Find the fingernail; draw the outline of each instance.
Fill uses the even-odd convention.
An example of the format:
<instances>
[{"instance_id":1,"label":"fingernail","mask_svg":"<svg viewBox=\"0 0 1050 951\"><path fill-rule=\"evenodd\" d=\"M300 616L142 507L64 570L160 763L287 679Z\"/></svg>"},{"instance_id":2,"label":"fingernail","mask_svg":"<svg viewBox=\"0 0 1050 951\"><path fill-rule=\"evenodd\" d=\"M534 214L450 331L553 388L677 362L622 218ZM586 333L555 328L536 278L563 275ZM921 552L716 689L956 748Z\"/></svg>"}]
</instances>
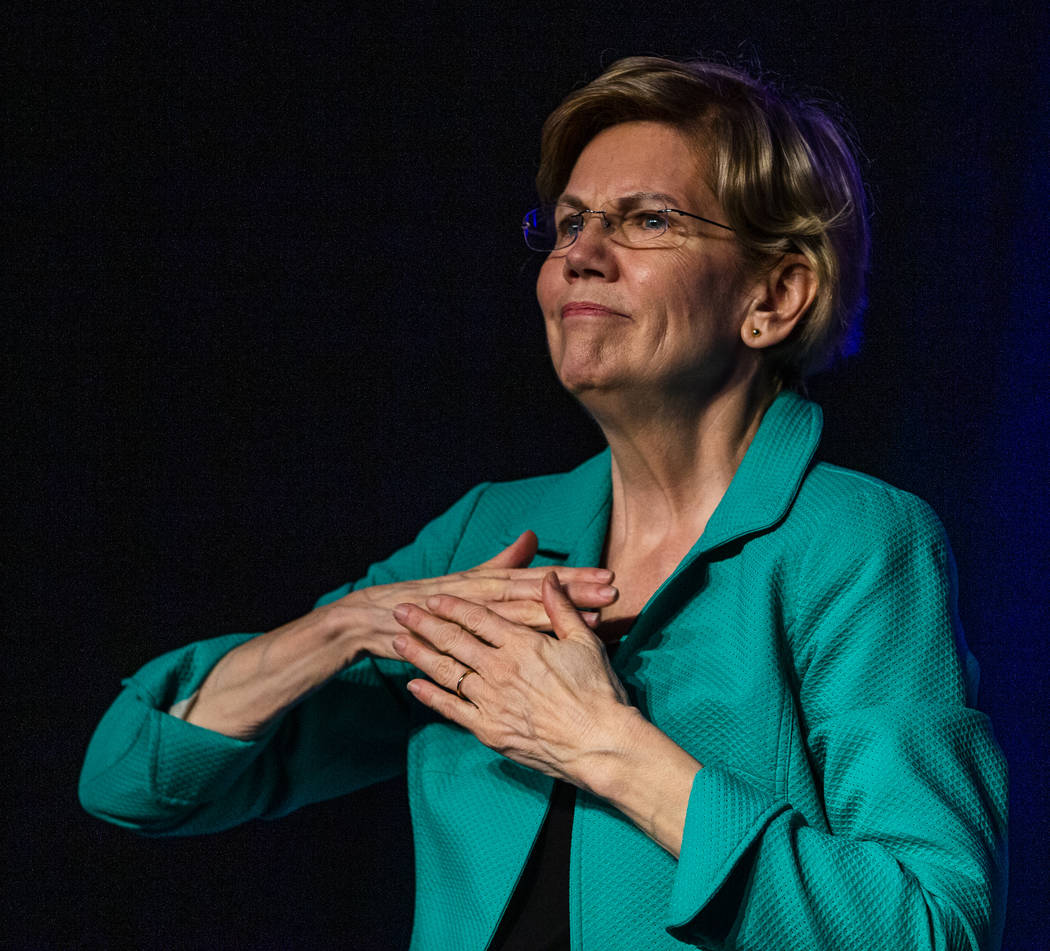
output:
<instances>
[{"instance_id":1,"label":"fingernail","mask_svg":"<svg viewBox=\"0 0 1050 951\"><path fill-rule=\"evenodd\" d=\"M615 597L619 593L617 588L613 586L605 586L600 588L598 593L604 597Z\"/></svg>"},{"instance_id":2,"label":"fingernail","mask_svg":"<svg viewBox=\"0 0 1050 951\"><path fill-rule=\"evenodd\" d=\"M399 653L403 653L408 643L408 638L404 635L398 635L393 638L392 644L395 650Z\"/></svg>"},{"instance_id":3,"label":"fingernail","mask_svg":"<svg viewBox=\"0 0 1050 951\"><path fill-rule=\"evenodd\" d=\"M590 611L586 611L581 613L582 618L587 625L592 627L596 626L599 620L599 616L598 612Z\"/></svg>"},{"instance_id":4,"label":"fingernail","mask_svg":"<svg viewBox=\"0 0 1050 951\"><path fill-rule=\"evenodd\" d=\"M557 576L553 571L547 575L547 579L555 590L560 592L564 590Z\"/></svg>"},{"instance_id":5,"label":"fingernail","mask_svg":"<svg viewBox=\"0 0 1050 951\"><path fill-rule=\"evenodd\" d=\"M425 603L427 608L432 611L436 609L439 603L439 595L434 595L428 598L427 598Z\"/></svg>"},{"instance_id":6,"label":"fingernail","mask_svg":"<svg viewBox=\"0 0 1050 951\"><path fill-rule=\"evenodd\" d=\"M402 622L408 615L410 606L407 604L398 604L393 611L394 618Z\"/></svg>"},{"instance_id":7,"label":"fingernail","mask_svg":"<svg viewBox=\"0 0 1050 951\"><path fill-rule=\"evenodd\" d=\"M598 569L596 572L596 578L600 581L611 581L615 573L612 570L606 569Z\"/></svg>"}]
</instances>

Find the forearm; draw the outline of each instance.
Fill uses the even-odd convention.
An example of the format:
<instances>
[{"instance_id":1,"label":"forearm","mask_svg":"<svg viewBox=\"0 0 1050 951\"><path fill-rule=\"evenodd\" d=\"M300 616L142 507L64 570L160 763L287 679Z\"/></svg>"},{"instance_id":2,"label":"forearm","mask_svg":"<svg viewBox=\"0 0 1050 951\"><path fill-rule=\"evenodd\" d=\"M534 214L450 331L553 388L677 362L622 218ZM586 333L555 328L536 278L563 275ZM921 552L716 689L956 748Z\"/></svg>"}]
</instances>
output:
<instances>
[{"instance_id":1,"label":"forearm","mask_svg":"<svg viewBox=\"0 0 1050 951\"><path fill-rule=\"evenodd\" d=\"M608 732L604 751L587 757L588 764L577 783L615 806L645 834L677 859L680 853L693 780L703 765L632 707L621 705L611 708L605 720Z\"/></svg>"},{"instance_id":2,"label":"forearm","mask_svg":"<svg viewBox=\"0 0 1050 951\"><path fill-rule=\"evenodd\" d=\"M108 821L151 835L192 834L215 831L258 817L271 818L397 774L404 768L404 750L410 716L400 686L389 683L372 660L364 658L289 712L265 734L252 740L236 739L180 720L165 713L172 700L195 686L197 656L202 664L230 639L196 644L150 663L131 678L98 727L90 745L81 777L79 798L87 811Z\"/></svg>"},{"instance_id":3,"label":"forearm","mask_svg":"<svg viewBox=\"0 0 1050 951\"><path fill-rule=\"evenodd\" d=\"M196 698L184 718L188 723L238 739L251 740L263 734L289 710L375 646L377 633L386 622L385 613L370 604L364 592L353 592L337 602L317 609L302 617L236 647L218 661L199 686Z\"/></svg>"}]
</instances>

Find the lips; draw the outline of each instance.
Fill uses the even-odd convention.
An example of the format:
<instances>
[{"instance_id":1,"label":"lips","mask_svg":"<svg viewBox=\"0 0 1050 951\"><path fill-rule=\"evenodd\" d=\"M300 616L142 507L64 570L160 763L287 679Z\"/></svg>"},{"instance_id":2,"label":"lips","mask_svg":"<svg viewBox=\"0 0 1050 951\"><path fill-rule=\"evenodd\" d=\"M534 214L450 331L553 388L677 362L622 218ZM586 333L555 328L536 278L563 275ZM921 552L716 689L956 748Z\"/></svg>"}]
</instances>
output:
<instances>
[{"instance_id":1,"label":"lips","mask_svg":"<svg viewBox=\"0 0 1050 951\"><path fill-rule=\"evenodd\" d=\"M610 308L593 301L574 301L564 305L561 310L561 315L563 319L574 317L624 317L625 315Z\"/></svg>"}]
</instances>

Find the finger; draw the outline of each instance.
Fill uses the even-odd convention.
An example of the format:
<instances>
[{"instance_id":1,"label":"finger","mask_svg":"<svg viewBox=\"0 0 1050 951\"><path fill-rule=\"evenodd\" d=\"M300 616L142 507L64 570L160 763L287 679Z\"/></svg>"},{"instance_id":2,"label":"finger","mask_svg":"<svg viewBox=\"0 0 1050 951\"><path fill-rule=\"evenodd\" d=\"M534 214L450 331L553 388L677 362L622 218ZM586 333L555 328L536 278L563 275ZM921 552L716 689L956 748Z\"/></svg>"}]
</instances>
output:
<instances>
[{"instance_id":1,"label":"finger","mask_svg":"<svg viewBox=\"0 0 1050 951\"><path fill-rule=\"evenodd\" d=\"M480 599L490 603L504 601L519 601L532 600L539 604L542 598L543 580L553 569L547 568L533 577L512 579L496 584L489 582L486 586L486 592ZM604 582L596 582L589 579L575 580L562 576L562 572L579 571L579 569L561 569L558 573L561 583L567 592L570 601L578 607L606 607L617 599L619 593L617 588ZM477 600L462 593L464 600Z\"/></svg>"},{"instance_id":2,"label":"finger","mask_svg":"<svg viewBox=\"0 0 1050 951\"><path fill-rule=\"evenodd\" d=\"M506 548L490 559L482 563L477 567L518 568L525 567L529 565L536 553L538 542L537 536L531 530L527 530Z\"/></svg>"},{"instance_id":3,"label":"finger","mask_svg":"<svg viewBox=\"0 0 1050 951\"><path fill-rule=\"evenodd\" d=\"M553 630L552 624L541 602L537 600L531 600L491 602L487 605L492 611L506 620L527 626L534 630L548 632ZM600 615L598 611L584 610L579 613L587 625L593 628L599 623Z\"/></svg>"},{"instance_id":4,"label":"finger","mask_svg":"<svg viewBox=\"0 0 1050 951\"><path fill-rule=\"evenodd\" d=\"M478 706L469 694L464 693L462 689L467 679L472 677L476 683L471 683L470 688L475 695L484 691L485 685L479 672L448 655L435 652L430 644L409 635L400 635L393 640L394 647L402 657L428 675L434 683L430 685L455 694L457 699L473 706Z\"/></svg>"},{"instance_id":5,"label":"finger","mask_svg":"<svg viewBox=\"0 0 1050 951\"><path fill-rule=\"evenodd\" d=\"M596 637L583 621L554 572L550 572L544 580L543 589L543 604L552 622L553 630L560 640L583 634L589 641Z\"/></svg>"},{"instance_id":6,"label":"finger","mask_svg":"<svg viewBox=\"0 0 1050 951\"><path fill-rule=\"evenodd\" d=\"M527 580L540 582L551 571L556 572L563 585L575 582L591 583L601 585L608 584L613 580L614 574L610 569L587 566L542 565L528 568L486 570L486 576L512 581Z\"/></svg>"},{"instance_id":7,"label":"finger","mask_svg":"<svg viewBox=\"0 0 1050 951\"><path fill-rule=\"evenodd\" d=\"M485 664L485 652L491 650L476 637L457 623L445 620L414 604L405 603L397 606L394 615L400 625L418 636L405 643L394 638L394 647L404 658L435 679L444 684L454 672L457 678L462 671L462 666L478 669ZM455 666L449 667L446 660L451 660Z\"/></svg>"},{"instance_id":8,"label":"finger","mask_svg":"<svg viewBox=\"0 0 1050 951\"><path fill-rule=\"evenodd\" d=\"M534 599L502 601L487 603L487 607L506 621L526 626L538 631L552 631L551 623L541 602Z\"/></svg>"},{"instance_id":9,"label":"finger","mask_svg":"<svg viewBox=\"0 0 1050 951\"><path fill-rule=\"evenodd\" d=\"M427 599L426 606L432 614L445 620L496 648L504 646L509 640L523 632L532 635L536 631L524 625L512 623L484 605L449 595L436 595ZM478 665L467 661L473 667L481 669ZM486 658L481 659L482 664Z\"/></svg>"},{"instance_id":10,"label":"finger","mask_svg":"<svg viewBox=\"0 0 1050 951\"><path fill-rule=\"evenodd\" d=\"M476 705L469 701L461 699L453 692L445 690L433 683L420 679L414 679L407 684L407 689L425 705L447 719L473 731L478 724L480 712Z\"/></svg>"},{"instance_id":11,"label":"finger","mask_svg":"<svg viewBox=\"0 0 1050 951\"><path fill-rule=\"evenodd\" d=\"M435 651L431 645L412 635L403 634L393 639L394 647L402 659L413 665L440 688L454 691L462 676L473 669L451 656Z\"/></svg>"},{"instance_id":12,"label":"finger","mask_svg":"<svg viewBox=\"0 0 1050 951\"><path fill-rule=\"evenodd\" d=\"M559 584L567 595L569 601L578 608L587 607L599 608L608 606L617 600L619 592L615 586L605 583L597 583L585 581L564 581L559 572L555 572Z\"/></svg>"}]
</instances>

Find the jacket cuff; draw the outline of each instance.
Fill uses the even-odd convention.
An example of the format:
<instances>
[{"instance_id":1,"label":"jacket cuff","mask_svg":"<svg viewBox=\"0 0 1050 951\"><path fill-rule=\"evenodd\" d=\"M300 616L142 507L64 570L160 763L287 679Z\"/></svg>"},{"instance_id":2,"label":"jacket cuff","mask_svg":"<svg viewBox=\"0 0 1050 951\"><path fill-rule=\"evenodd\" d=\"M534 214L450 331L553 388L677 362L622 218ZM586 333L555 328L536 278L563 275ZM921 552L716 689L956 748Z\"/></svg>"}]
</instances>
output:
<instances>
[{"instance_id":1,"label":"jacket cuff","mask_svg":"<svg viewBox=\"0 0 1050 951\"><path fill-rule=\"evenodd\" d=\"M734 872L745 870L753 846L772 819L789 807L785 801L771 798L725 766L713 765L699 770L694 780L688 805L681 852L671 894L668 932L677 938L695 940L699 936L719 941L731 925L736 911L736 902L714 901Z\"/></svg>"},{"instance_id":2,"label":"jacket cuff","mask_svg":"<svg viewBox=\"0 0 1050 951\"><path fill-rule=\"evenodd\" d=\"M167 711L193 697L218 660L234 647L253 635L230 635L194 644L151 662L124 683L145 707L149 708L145 729L147 741L145 747L153 792L162 802L181 805L206 803L222 796L262 750L272 730L251 741L241 740L189 723Z\"/></svg>"},{"instance_id":3,"label":"jacket cuff","mask_svg":"<svg viewBox=\"0 0 1050 951\"><path fill-rule=\"evenodd\" d=\"M149 745L150 771L154 793L161 801L179 805L202 804L220 798L244 772L265 746L270 734L249 741L237 739L184 721L158 710L150 713L150 741Z\"/></svg>"}]
</instances>

